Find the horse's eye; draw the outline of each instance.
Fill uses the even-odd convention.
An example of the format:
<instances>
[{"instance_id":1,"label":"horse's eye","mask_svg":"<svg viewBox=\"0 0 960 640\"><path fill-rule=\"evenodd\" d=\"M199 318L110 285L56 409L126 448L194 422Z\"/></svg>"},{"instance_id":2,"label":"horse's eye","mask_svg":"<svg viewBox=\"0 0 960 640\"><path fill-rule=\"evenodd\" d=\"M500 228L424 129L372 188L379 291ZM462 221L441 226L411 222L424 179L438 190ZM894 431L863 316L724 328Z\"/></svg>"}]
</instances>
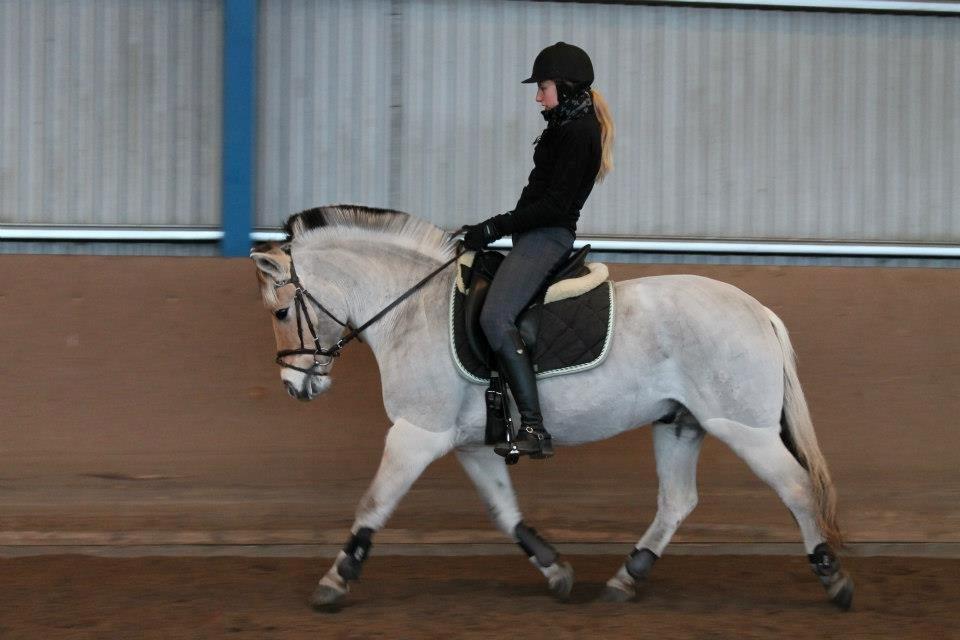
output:
<instances>
[{"instance_id":1,"label":"horse's eye","mask_svg":"<svg viewBox=\"0 0 960 640\"><path fill-rule=\"evenodd\" d=\"M284 320L287 316L288 312L288 308L283 308L275 311L274 313L275 317L279 320Z\"/></svg>"}]
</instances>

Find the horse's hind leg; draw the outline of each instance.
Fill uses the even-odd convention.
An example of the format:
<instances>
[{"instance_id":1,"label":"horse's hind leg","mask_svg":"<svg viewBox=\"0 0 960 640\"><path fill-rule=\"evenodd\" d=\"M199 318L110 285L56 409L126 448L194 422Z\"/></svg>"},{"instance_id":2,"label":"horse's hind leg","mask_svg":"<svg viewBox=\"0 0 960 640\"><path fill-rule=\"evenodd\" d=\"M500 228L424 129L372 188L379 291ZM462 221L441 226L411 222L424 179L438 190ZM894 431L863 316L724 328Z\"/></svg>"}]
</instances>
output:
<instances>
[{"instance_id":1,"label":"horse's hind leg","mask_svg":"<svg viewBox=\"0 0 960 640\"><path fill-rule=\"evenodd\" d=\"M654 562L660 556L679 526L697 504L696 467L704 435L704 431L689 414L684 412L673 424L653 423L653 438L659 484L658 509L654 520L615 576L608 581L600 599L607 601L628 601L636 596L637 586L645 580Z\"/></svg>"},{"instance_id":2,"label":"horse's hind leg","mask_svg":"<svg viewBox=\"0 0 960 640\"><path fill-rule=\"evenodd\" d=\"M547 578L549 590L557 599L564 600L569 597L574 581L573 569L568 563L561 560L557 552L531 528L524 524L503 458L495 454L491 447L465 447L457 450L456 455L487 506L491 519L502 532L519 544L527 554L531 562Z\"/></svg>"},{"instance_id":3,"label":"horse's hind leg","mask_svg":"<svg viewBox=\"0 0 960 640\"><path fill-rule=\"evenodd\" d=\"M380 466L369 488L359 504L349 540L328 571L321 579L311 599L311 604L318 609L328 608L336 603L349 591L349 582L359 579L363 563L369 551L373 533L382 528L402 498L430 463L449 452L452 447L451 432L436 433L422 429L401 418L388 431Z\"/></svg>"},{"instance_id":4,"label":"horse's hind leg","mask_svg":"<svg viewBox=\"0 0 960 640\"><path fill-rule=\"evenodd\" d=\"M705 430L723 441L748 464L753 471L775 491L791 512L801 531L805 548L814 571L826 588L831 601L843 609L848 609L852 603L853 591L853 581L841 567L838 559L825 541L825 537L817 522L816 513L816 503L811 482L807 472L788 450L780 436L780 426L756 428L729 419L710 419L702 423Z\"/></svg>"}]
</instances>

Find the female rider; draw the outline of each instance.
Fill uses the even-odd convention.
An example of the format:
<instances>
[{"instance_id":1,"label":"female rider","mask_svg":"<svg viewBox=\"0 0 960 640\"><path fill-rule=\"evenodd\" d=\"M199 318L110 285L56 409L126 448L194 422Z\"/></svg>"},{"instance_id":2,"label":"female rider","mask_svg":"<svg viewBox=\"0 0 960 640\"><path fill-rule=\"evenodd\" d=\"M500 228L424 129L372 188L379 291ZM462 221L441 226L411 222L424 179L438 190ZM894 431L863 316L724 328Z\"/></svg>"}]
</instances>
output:
<instances>
[{"instance_id":1,"label":"female rider","mask_svg":"<svg viewBox=\"0 0 960 640\"><path fill-rule=\"evenodd\" d=\"M477 250L504 236L512 234L513 247L497 271L480 316L480 324L499 364L499 371L509 386L518 408L521 423L516 442L519 452L538 459L553 456L551 437L543 425L532 361L515 325L517 317L572 247L580 211L596 182L601 181L612 168L613 122L604 98L590 86L594 79L592 63L586 52L573 45L559 42L542 50L534 60L532 76L522 83L537 83L536 101L542 105L547 126L535 143L533 170L514 210L466 227L464 242L466 250Z\"/></svg>"}]
</instances>

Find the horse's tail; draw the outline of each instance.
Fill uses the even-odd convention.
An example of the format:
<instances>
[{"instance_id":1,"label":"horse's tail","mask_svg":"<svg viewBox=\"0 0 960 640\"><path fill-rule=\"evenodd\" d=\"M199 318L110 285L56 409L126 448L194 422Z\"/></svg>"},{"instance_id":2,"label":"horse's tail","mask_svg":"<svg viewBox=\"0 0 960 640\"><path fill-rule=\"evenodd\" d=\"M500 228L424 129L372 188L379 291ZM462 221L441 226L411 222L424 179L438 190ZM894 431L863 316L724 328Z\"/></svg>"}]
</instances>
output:
<instances>
[{"instance_id":1,"label":"horse's tail","mask_svg":"<svg viewBox=\"0 0 960 640\"><path fill-rule=\"evenodd\" d=\"M817 512L817 522L828 543L836 549L844 545L836 513L836 495L826 461L819 446L805 398L798 379L795 354L785 326L781 319L770 310L766 310L783 353L784 388L781 437L788 448L801 465L807 470L811 481Z\"/></svg>"}]
</instances>

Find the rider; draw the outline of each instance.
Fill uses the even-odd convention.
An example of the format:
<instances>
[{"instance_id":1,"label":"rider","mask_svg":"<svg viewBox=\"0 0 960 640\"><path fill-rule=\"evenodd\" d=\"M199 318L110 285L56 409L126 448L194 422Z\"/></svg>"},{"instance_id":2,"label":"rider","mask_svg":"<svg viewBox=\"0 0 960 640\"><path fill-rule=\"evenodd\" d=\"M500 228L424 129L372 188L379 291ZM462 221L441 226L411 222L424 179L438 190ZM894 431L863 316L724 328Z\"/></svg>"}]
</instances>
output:
<instances>
[{"instance_id":1,"label":"rider","mask_svg":"<svg viewBox=\"0 0 960 640\"><path fill-rule=\"evenodd\" d=\"M532 75L522 83L537 83L536 101L544 107L542 114L548 125L535 142L533 170L514 210L465 227L464 247L475 251L504 236L512 234L513 247L499 268L487 296L480 318L481 327L498 360L500 372L510 387L521 417L521 426L516 443L520 453L543 459L553 455L551 437L543 425L532 362L514 322L560 261L567 256L573 244L580 211L595 183L601 181L612 168L613 123L608 107L600 93L590 87L594 77L591 59L581 48L561 41L541 51L534 61Z\"/></svg>"}]
</instances>

